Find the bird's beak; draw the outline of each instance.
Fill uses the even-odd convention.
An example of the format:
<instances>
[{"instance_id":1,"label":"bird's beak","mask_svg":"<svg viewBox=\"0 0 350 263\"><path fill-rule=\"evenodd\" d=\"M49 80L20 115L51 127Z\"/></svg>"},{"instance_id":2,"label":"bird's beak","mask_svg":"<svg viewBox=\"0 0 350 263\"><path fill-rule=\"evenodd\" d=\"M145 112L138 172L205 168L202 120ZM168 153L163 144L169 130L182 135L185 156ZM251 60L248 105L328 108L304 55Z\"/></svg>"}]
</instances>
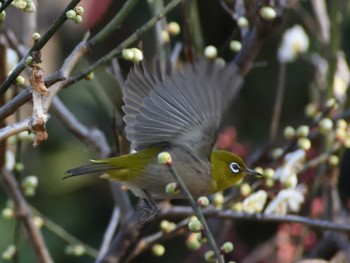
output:
<instances>
[{"instance_id":1,"label":"bird's beak","mask_svg":"<svg viewBox=\"0 0 350 263\"><path fill-rule=\"evenodd\" d=\"M258 177L262 177L263 176L262 174L258 172L253 169L247 168L246 171L246 175L250 175Z\"/></svg>"}]
</instances>

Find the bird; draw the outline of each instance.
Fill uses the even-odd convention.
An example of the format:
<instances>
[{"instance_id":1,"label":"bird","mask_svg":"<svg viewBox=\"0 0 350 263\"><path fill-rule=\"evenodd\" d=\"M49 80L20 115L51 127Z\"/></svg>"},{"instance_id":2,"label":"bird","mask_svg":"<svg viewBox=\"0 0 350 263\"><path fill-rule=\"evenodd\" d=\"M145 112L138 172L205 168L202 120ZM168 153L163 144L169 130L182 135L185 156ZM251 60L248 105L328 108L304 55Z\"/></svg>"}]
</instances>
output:
<instances>
[{"instance_id":1,"label":"bird","mask_svg":"<svg viewBox=\"0 0 350 263\"><path fill-rule=\"evenodd\" d=\"M243 78L239 73L237 66L232 62L223 65L215 61L204 58L199 58L194 63L184 62L183 67L163 75L158 67L143 63L136 64L127 77L123 93L123 106L126 138L130 141L130 147L136 152L120 156L97 160L91 160L91 163L66 171L64 178L85 174L101 173L103 178L124 183L132 191L134 195L144 200L144 205L137 207L144 212L139 218L141 222L149 222L160 212L155 200L162 199L182 199L187 197L181 191L175 195L166 192L166 186L175 181L167 167L158 161L157 155L166 151L171 155L173 166L193 197L208 196L237 184L245 175L262 176L258 172L247 167L243 160L237 155L228 151L215 149L215 141L225 114L233 100L237 95L243 82Z\"/></svg>"}]
</instances>

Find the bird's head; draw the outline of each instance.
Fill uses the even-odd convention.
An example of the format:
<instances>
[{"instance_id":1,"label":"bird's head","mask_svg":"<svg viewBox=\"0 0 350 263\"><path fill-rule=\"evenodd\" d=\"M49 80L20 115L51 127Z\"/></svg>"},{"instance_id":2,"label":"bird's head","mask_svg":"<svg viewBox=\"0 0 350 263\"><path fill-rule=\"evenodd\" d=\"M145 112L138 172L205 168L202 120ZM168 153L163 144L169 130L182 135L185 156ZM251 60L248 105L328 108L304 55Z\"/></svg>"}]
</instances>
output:
<instances>
[{"instance_id":1,"label":"bird's head","mask_svg":"<svg viewBox=\"0 0 350 263\"><path fill-rule=\"evenodd\" d=\"M239 182L244 176L249 175L258 176L262 176L261 174L252 169L247 168L245 164L242 159L238 156L230 152L221 150L214 150L211 155L212 179L212 193L218 192L223 190Z\"/></svg>"}]
</instances>

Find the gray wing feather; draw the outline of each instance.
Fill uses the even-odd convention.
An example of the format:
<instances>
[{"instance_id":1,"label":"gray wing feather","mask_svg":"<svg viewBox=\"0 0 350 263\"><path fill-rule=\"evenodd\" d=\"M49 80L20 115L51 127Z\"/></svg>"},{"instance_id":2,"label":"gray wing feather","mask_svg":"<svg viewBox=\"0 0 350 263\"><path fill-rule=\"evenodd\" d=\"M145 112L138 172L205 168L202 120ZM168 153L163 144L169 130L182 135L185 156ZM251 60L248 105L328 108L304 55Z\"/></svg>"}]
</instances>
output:
<instances>
[{"instance_id":1,"label":"gray wing feather","mask_svg":"<svg viewBox=\"0 0 350 263\"><path fill-rule=\"evenodd\" d=\"M153 74L149 67L144 65L138 66L129 74L124 91L124 104L123 109L126 114L124 118L127 137L135 150L141 150L153 146L167 144L171 146L180 145L187 148L200 158L209 158L223 114L241 86L242 80L235 65L231 64L224 66L220 66L211 61L203 59L198 61L193 65L188 63L182 69L164 77L157 71Z\"/></svg>"}]
</instances>

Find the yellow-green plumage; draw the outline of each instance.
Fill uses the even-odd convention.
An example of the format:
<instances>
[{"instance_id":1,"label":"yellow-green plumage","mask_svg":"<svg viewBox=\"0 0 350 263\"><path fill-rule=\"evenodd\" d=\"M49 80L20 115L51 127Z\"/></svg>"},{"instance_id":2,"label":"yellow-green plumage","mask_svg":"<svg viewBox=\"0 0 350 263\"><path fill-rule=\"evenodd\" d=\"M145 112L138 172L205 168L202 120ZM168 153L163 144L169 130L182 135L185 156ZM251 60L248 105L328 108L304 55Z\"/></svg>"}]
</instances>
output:
<instances>
[{"instance_id":1,"label":"yellow-green plumage","mask_svg":"<svg viewBox=\"0 0 350 263\"><path fill-rule=\"evenodd\" d=\"M95 160L92 164L72 169L67 172L67 177L88 173L105 173L104 177L114 180L121 181L128 185L135 195L148 200L147 204L154 208L149 202L151 198L182 198L186 196L181 192L177 195L168 195L165 191L166 185L174 180L166 166L158 163L157 156L162 150L170 153L176 170L190 192L194 196L208 195L226 189L239 181L247 174L259 174L247 168L242 160L236 155L228 151L212 150L223 115L240 88L242 80L235 65L231 63L225 66L219 65L212 61L201 59L194 64L186 63L181 70L165 75L157 68L152 70L144 64L135 67L128 76L125 86L123 99L125 103L123 107L126 136L131 143L131 148L137 151L136 153L100 160Z\"/></svg>"}]
</instances>

